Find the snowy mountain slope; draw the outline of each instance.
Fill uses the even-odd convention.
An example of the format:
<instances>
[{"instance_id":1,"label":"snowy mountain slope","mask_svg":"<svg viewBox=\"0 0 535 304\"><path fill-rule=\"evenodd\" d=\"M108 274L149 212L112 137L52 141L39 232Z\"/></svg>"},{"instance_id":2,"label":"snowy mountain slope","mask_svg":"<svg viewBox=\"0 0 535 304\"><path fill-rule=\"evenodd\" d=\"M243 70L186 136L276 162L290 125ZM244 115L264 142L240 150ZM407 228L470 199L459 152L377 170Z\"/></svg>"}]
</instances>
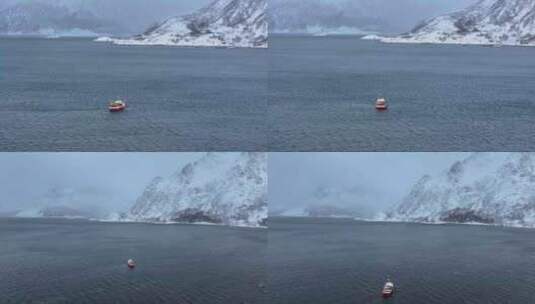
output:
<instances>
[{"instance_id":1,"label":"snowy mountain slope","mask_svg":"<svg viewBox=\"0 0 535 304\"><path fill-rule=\"evenodd\" d=\"M96 36L112 32L121 28L118 25L99 19L90 12L86 11L72 11L65 7L37 2L26 2L17 4L0 11L0 34L9 35L31 35L52 37L65 36Z\"/></svg>"},{"instance_id":2,"label":"snowy mountain slope","mask_svg":"<svg viewBox=\"0 0 535 304\"><path fill-rule=\"evenodd\" d=\"M186 222L195 223L202 222L238 226L247 226L256 227L265 225L267 217L267 153L209 153L199 160L189 164L168 178L159 177L153 180L129 211L118 220L129 221L156 222Z\"/></svg>"},{"instance_id":3,"label":"snowy mountain slope","mask_svg":"<svg viewBox=\"0 0 535 304\"><path fill-rule=\"evenodd\" d=\"M480 0L475 4L461 11L437 17L426 21L414 28L411 32L395 37L378 37L382 42L401 43L436 43L459 44L506 45L518 45L531 46L535 45L535 0Z\"/></svg>"},{"instance_id":4,"label":"snowy mountain slope","mask_svg":"<svg viewBox=\"0 0 535 304\"><path fill-rule=\"evenodd\" d=\"M267 38L268 28L265 13L267 6L267 0L216 0L206 7L193 14L169 19L148 29L145 33L128 39L108 39L104 37L96 40L124 45L159 45L182 46L204 46L227 47L249 47L266 48L268 44Z\"/></svg>"},{"instance_id":5,"label":"snowy mountain slope","mask_svg":"<svg viewBox=\"0 0 535 304\"><path fill-rule=\"evenodd\" d=\"M471 222L509 226L530 227L535 227L535 153L477 153L460 162L453 164L450 169L437 176L424 176L412 189L396 208L386 213L384 220L401 221L428 222L433 223L444 222L467 223Z\"/></svg>"}]
</instances>

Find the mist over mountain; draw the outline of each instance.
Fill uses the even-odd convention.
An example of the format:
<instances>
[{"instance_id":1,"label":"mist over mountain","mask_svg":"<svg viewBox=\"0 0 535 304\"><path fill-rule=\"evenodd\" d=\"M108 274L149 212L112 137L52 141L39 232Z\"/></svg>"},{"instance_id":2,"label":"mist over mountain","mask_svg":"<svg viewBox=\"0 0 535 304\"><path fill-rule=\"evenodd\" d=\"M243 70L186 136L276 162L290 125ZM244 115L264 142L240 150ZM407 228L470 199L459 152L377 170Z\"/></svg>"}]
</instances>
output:
<instances>
[{"instance_id":1,"label":"mist over mountain","mask_svg":"<svg viewBox=\"0 0 535 304\"><path fill-rule=\"evenodd\" d=\"M268 12L270 25L270 32L275 33L299 33L320 35L323 34L359 34L369 32L383 31L388 29L388 23L380 17L376 16L368 16L355 4L344 3L346 4L329 3L319 0L298 1L294 0L277 0L271 2L268 8Z\"/></svg>"},{"instance_id":2,"label":"mist over mountain","mask_svg":"<svg viewBox=\"0 0 535 304\"><path fill-rule=\"evenodd\" d=\"M114 201L114 197L113 193L107 193L99 189L88 187L84 187L76 189L72 188L56 187L51 188L46 192L41 195L37 196L31 200L31 207L16 211L14 214L19 217L65 217L69 218L73 217L86 218L98 218L106 216L107 212L101 206L107 203Z\"/></svg>"},{"instance_id":3,"label":"mist over mountain","mask_svg":"<svg viewBox=\"0 0 535 304\"><path fill-rule=\"evenodd\" d=\"M58 214L59 208L72 209L66 215L73 210L84 214L84 217L103 218L114 212L124 211L136 201L137 197L143 193L143 189L155 176L171 174L176 168L202 157L204 153L39 153L5 153L0 155L0 205L0 215L21 216L28 216L32 217L50 214L50 208L56 209L55 213Z\"/></svg>"},{"instance_id":4,"label":"mist over mountain","mask_svg":"<svg viewBox=\"0 0 535 304\"><path fill-rule=\"evenodd\" d=\"M396 33L407 31L417 23L434 15L449 12L467 5L474 0L427 1L403 0L396 1L380 0L272 0L268 8L270 24L270 32L279 33L301 33L317 35L340 34L362 34L367 32Z\"/></svg>"},{"instance_id":5,"label":"mist over mountain","mask_svg":"<svg viewBox=\"0 0 535 304\"><path fill-rule=\"evenodd\" d=\"M84 15L88 15L105 25L105 31L100 30L95 33L100 34L126 35L139 33L154 23L177 15L190 13L209 3L212 0L198 0L194 1L182 0L171 1L165 0L115 0L111 1L107 0L4 0L0 2L0 11L11 9L18 7L50 7L39 16L29 21L34 25L41 25L46 28L59 22L62 29L67 25L77 25L81 22L77 20L65 23L66 20L55 21L57 17L54 11L62 10L67 12L62 12L62 19L68 19L80 12ZM71 30L71 35L78 33ZM80 30L79 35L84 34Z\"/></svg>"},{"instance_id":6,"label":"mist over mountain","mask_svg":"<svg viewBox=\"0 0 535 304\"><path fill-rule=\"evenodd\" d=\"M455 161L467 156L464 153L309 153L270 153L269 172L269 215L296 216L343 216L363 218L372 218L403 197L419 179L422 175L438 173Z\"/></svg>"},{"instance_id":7,"label":"mist over mountain","mask_svg":"<svg viewBox=\"0 0 535 304\"><path fill-rule=\"evenodd\" d=\"M415 24L430 17L450 12L465 7L474 2L473 0L445 0L429 1L407 0L392 1L388 0L274 0L269 2L267 12L271 31L276 32L304 33L321 35L328 34L358 34L370 32L397 33L409 31ZM112 1L104 0L5 0L0 2L0 10L5 10L16 5L45 5L64 8L68 10L70 14L81 12L94 16L99 22L112 23L112 27L104 32L98 30L98 33L107 33L115 35L131 35L143 32L152 25L177 16L189 15L212 2L212 0L199 0L195 1L181 0L172 1L162 0L116 0ZM39 23L36 18L32 23Z\"/></svg>"},{"instance_id":8,"label":"mist over mountain","mask_svg":"<svg viewBox=\"0 0 535 304\"><path fill-rule=\"evenodd\" d=\"M124 28L118 23L100 18L95 15L90 11L86 10L77 10L71 9L65 6L49 4L37 2L29 2L14 5L0 11L0 34L15 35L61 36L96 36L100 34L124 32Z\"/></svg>"},{"instance_id":9,"label":"mist over mountain","mask_svg":"<svg viewBox=\"0 0 535 304\"><path fill-rule=\"evenodd\" d=\"M275 216L312 217L357 217L361 218L370 217L374 214L373 208L368 206L373 202L374 197L378 194L379 189L368 188L357 185L350 187L341 186L339 187L333 185L329 186L319 186L310 192L304 202L298 203L287 207L275 206L271 207L269 211L270 215Z\"/></svg>"}]
</instances>

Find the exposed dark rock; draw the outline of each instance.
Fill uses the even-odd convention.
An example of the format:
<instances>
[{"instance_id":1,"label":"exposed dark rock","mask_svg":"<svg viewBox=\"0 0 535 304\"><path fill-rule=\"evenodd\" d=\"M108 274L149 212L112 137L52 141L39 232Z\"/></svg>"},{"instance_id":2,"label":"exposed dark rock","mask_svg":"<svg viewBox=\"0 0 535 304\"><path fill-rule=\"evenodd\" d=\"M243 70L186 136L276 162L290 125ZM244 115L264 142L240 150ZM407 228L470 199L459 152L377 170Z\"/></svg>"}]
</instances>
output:
<instances>
[{"instance_id":1,"label":"exposed dark rock","mask_svg":"<svg viewBox=\"0 0 535 304\"><path fill-rule=\"evenodd\" d=\"M465 208L456 208L446 212L440 217L440 221L446 222L463 223L477 223L494 224L495 220L484 215L476 211Z\"/></svg>"},{"instance_id":2,"label":"exposed dark rock","mask_svg":"<svg viewBox=\"0 0 535 304\"><path fill-rule=\"evenodd\" d=\"M217 224L221 224L222 220L215 215L210 214L193 208L189 208L179 212L178 211L170 221L179 222L184 222L191 223L204 222Z\"/></svg>"}]
</instances>

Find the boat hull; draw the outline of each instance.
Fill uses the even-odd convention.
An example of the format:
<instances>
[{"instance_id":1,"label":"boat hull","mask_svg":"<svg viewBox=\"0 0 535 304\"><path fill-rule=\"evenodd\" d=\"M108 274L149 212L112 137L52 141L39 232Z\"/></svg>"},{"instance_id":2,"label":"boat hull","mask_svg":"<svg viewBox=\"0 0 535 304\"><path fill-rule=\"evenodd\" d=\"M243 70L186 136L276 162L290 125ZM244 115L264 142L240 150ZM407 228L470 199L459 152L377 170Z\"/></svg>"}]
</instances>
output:
<instances>
[{"instance_id":1,"label":"boat hull","mask_svg":"<svg viewBox=\"0 0 535 304\"><path fill-rule=\"evenodd\" d=\"M109 111L112 112L121 112L125 110L126 108L126 106L123 106L119 107L109 107Z\"/></svg>"},{"instance_id":2,"label":"boat hull","mask_svg":"<svg viewBox=\"0 0 535 304\"><path fill-rule=\"evenodd\" d=\"M394 292L388 293L384 293L383 291L382 296L384 298L388 298L392 297L393 293Z\"/></svg>"},{"instance_id":3,"label":"boat hull","mask_svg":"<svg viewBox=\"0 0 535 304\"><path fill-rule=\"evenodd\" d=\"M388 107L384 106L386 107L376 106L376 110L379 111L384 111L388 110Z\"/></svg>"}]
</instances>

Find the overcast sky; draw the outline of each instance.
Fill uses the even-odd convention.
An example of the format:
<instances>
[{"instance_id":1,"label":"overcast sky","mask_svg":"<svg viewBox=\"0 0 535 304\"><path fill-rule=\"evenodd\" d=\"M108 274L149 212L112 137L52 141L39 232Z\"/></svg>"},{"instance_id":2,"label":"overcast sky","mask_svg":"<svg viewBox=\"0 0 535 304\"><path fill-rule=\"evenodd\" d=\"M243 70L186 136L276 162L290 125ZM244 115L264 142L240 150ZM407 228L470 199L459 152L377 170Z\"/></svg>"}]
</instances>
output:
<instances>
[{"instance_id":1,"label":"overcast sky","mask_svg":"<svg viewBox=\"0 0 535 304\"><path fill-rule=\"evenodd\" d=\"M213 0L0 0L0 9L18 3L35 2L64 5L76 9L80 8L92 11L98 16L106 19L115 20L122 25L134 31L142 31L155 22L160 22L170 17L181 15L193 12L211 2Z\"/></svg>"},{"instance_id":2,"label":"overcast sky","mask_svg":"<svg viewBox=\"0 0 535 304\"><path fill-rule=\"evenodd\" d=\"M63 4L75 8L84 8L92 11L101 17L108 19L115 19L124 26L139 32L155 22L164 20L170 17L189 13L206 5L213 0L0 0L0 9L4 8L15 3L28 2L42 2ZM409 30L417 23L422 20L437 15L453 11L467 6L477 0L268 0L268 5L276 6L280 2L312 2L319 1L330 4L341 5L350 15L354 12L356 18L361 14L369 18L378 18L389 24L387 28L392 28L400 32Z\"/></svg>"},{"instance_id":3,"label":"overcast sky","mask_svg":"<svg viewBox=\"0 0 535 304\"><path fill-rule=\"evenodd\" d=\"M411 30L416 24L428 18L458 10L464 8L478 0L325 0L328 1L342 2L347 1L353 3L360 2L364 12L366 12L371 16L382 16L383 19L390 23L392 28L399 32L403 32Z\"/></svg>"},{"instance_id":4,"label":"overcast sky","mask_svg":"<svg viewBox=\"0 0 535 304\"><path fill-rule=\"evenodd\" d=\"M167 177L191 161L201 157L203 153L30 153L0 153L0 212L5 212L30 209L36 207L41 207L43 198L53 189L67 189L76 193L82 193L83 202L76 202L83 207L94 207L103 212L111 212L124 211L131 206L147 185L157 176Z\"/></svg>"},{"instance_id":5,"label":"overcast sky","mask_svg":"<svg viewBox=\"0 0 535 304\"><path fill-rule=\"evenodd\" d=\"M435 174L446 169L456 161L464 158L470 154L463 153L271 153L269 157L269 196L270 212L277 212L288 210L301 209L311 205L331 204L351 210L364 213L363 216L372 215L399 201L424 174Z\"/></svg>"},{"instance_id":6,"label":"overcast sky","mask_svg":"<svg viewBox=\"0 0 535 304\"><path fill-rule=\"evenodd\" d=\"M447 169L456 161L467 157L469 153L270 153L268 166L269 182L269 212L303 209L312 205L333 205L353 211L362 212L363 216L372 215L399 201L424 174L435 174ZM129 208L151 180L158 176L166 177L181 169L184 165L201 157L204 153L0 153L0 213L42 207L43 199L53 189L65 189L82 194L83 201L75 203L84 208L93 207L103 212L124 211Z\"/></svg>"},{"instance_id":7,"label":"overcast sky","mask_svg":"<svg viewBox=\"0 0 535 304\"><path fill-rule=\"evenodd\" d=\"M380 20L377 26L381 29L396 32L407 32L420 22L428 18L458 10L466 7L476 2L476 0L270 0L270 7L275 10L279 7L285 8L287 12L282 15L292 15L321 16L324 21L336 22L324 15L332 12L334 18L341 22L349 23L342 25L360 24L359 20ZM317 3L329 5L322 9L318 9ZM295 12L290 8L299 8L299 13ZM307 7L314 11L306 12ZM309 24L316 24L312 19ZM308 5L299 5L297 4L308 3Z\"/></svg>"}]
</instances>

